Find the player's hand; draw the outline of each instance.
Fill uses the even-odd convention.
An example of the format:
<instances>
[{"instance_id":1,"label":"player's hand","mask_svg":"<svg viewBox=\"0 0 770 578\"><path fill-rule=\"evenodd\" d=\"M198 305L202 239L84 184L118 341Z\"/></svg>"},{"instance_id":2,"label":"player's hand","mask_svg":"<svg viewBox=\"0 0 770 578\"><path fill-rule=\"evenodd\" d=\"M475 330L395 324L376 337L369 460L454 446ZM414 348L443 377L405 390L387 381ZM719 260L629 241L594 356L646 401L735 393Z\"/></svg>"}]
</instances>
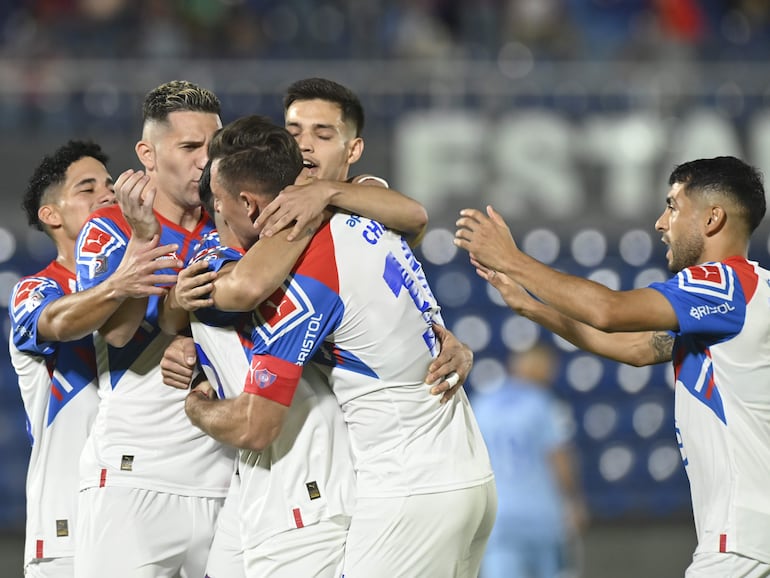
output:
<instances>
[{"instance_id":1,"label":"player's hand","mask_svg":"<svg viewBox=\"0 0 770 578\"><path fill-rule=\"evenodd\" d=\"M217 399L216 392L208 381L203 378L202 375L197 379L190 392L185 399L185 412L193 423L196 424L200 416L201 404Z\"/></svg>"},{"instance_id":2,"label":"player's hand","mask_svg":"<svg viewBox=\"0 0 770 578\"><path fill-rule=\"evenodd\" d=\"M460 211L460 217L456 222L457 230L455 234L454 244L458 247L468 251L471 257L484 266L492 270L501 270L506 264L516 267L510 263L520 252L511 234L510 230L500 215L491 206L487 206L487 216L475 209L464 209Z\"/></svg>"},{"instance_id":3,"label":"player's hand","mask_svg":"<svg viewBox=\"0 0 770 578\"><path fill-rule=\"evenodd\" d=\"M523 314L525 306L534 301L534 299L522 286L514 281L505 274L498 271L494 271L482 265L472 257L470 262L476 269L477 274L491 284L500 294L504 301L512 310L521 315Z\"/></svg>"},{"instance_id":4,"label":"player's hand","mask_svg":"<svg viewBox=\"0 0 770 578\"><path fill-rule=\"evenodd\" d=\"M180 271L174 291L176 300L179 306L187 311L193 311L202 308L213 306L214 302L211 293L214 288L213 284L217 276L217 271L210 271L208 262L202 260L188 266Z\"/></svg>"},{"instance_id":5,"label":"player's hand","mask_svg":"<svg viewBox=\"0 0 770 578\"><path fill-rule=\"evenodd\" d=\"M136 171L129 169L121 174L115 183L115 194L122 211L132 230L132 235L140 240L147 241L156 235L160 235L160 226L153 211L153 205L156 189L150 186L150 178L142 171Z\"/></svg>"},{"instance_id":6,"label":"player's hand","mask_svg":"<svg viewBox=\"0 0 770 578\"><path fill-rule=\"evenodd\" d=\"M177 274L157 273L159 270L182 267L182 263L173 256L178 248L176 244L158 246L159 236L154 236L147 244L132 238L128 244L124 256L114 274L110 276L106 282L113 286L115 295L119 298L141 298L153 295L162 295L167 291L164 286L173 285L177 278Z\"/></svg>"},{"instance_id":7,"label":"player's hand","mask_svg":"<svg viewBox=\"0 0 770 578\"><path fill-rule=\"evenodd\" d=\"M445 403L450 400L465 382L470 372L473 362L473 352L456 338L452 332L440 325L434 323L433 329L441 345L441 351L429 366L429 372L425 380L426 383L433 384L430 391L434 395L441 395L440 403Z\"/></svg>"},{"instance_id":8,"label":"player's hand","mask_svg":"<svg viewBox=\"0 0 770 578\"><path fill-rule=\"evenodd\" d=\"M163 383L169 386L181 389L188 389L194 377L197 359L195 347L192 338L184 336L176 336L168 346L165 351L160 363Z\"/></svg>"},{"instance_id":9,"label":"player's hand","mask_svg":"<svg viewBox=\"0 0 770 578\"><path fill-rule=\"evenodd\" d=\"M269 237L286 227L294 223L291 231L287 237L287 241L292 241L309 232L315 232L320 223L319 219L327 206L334 192L333 181L319 180L312 180L305 184L294 184L283 189L280 193L260 214L254 224L256 230L263 236Z\"/></svg>"}]
</instances>

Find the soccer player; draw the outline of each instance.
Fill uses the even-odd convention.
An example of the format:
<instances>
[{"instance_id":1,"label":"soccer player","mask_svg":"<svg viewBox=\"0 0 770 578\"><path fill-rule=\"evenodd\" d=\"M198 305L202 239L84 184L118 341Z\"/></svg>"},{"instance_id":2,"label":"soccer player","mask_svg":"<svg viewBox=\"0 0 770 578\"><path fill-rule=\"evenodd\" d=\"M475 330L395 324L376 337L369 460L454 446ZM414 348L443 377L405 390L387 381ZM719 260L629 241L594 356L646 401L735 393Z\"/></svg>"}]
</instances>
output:
<instances>
[{"instance_id":1,"label":"soccer player","mask_svg":"<svg viewBox=\"0 0 770 578\"><path fill-rule=\"evenodd\" d=\"M184 392L163 386L159 363L170 337L159 330L160 296L128 301L96 337L99 387L101 399L93 430L87 441L81 462L81 522L76 552L76 575L80 577L127 576L202 576L217 517L228 489L235 455L190 424L183 412ZM142 137L135 149L147 173L124 173L117 181L149 184L147 201L154 209L161 241L178 245L167 262L169 274L191 257L192 247L214 224L200 206L198 182L207 160L207 147L212 134L221 126L219 101L213 93L186 81L170 81L150 91L144 100ZM123 258L132 230L118 205L99 210L83 227L77 242L77 275L81 288L96 287L109 280Z\"/></svg>"},{"instance_id":2,"label":"soccer player","mask_svg":"<svg viewBox=\"0 0 770 578\"><path fill-rule=\"evenodd\" d=\"M389 190L387 181L371 175L361 175L352 179L348 177L351 166L360 159L364 151L363 131L365 123L364 109L358 97L348 88L331 80L322 78L307 78L295 82L288 87L283 100L285 126L297 141L303 155L304 170L300 175L310 181L288 186L259 216L255 224L257 230L268 236L294 222L289 241L304 230L304 224L313 219L327 206L334 206L356 214L376 214L379 221L402 233L414 247L419 241L427 228L428 217L424 207L415 201ZM366 186L386 187L374 199Z\"/></svg>"},{"instance_id":3,"label":"soccer player","mask_svg":"<svg viewBox=\"0 0 770 578\"><path fill-rule=\"evenodd\" d=\"M443 405L435 402L423 380L425 369L437 352L437 341L430 325L439 312L420 267L403 239L367 218L339 213L316 234L286 284L258 309L256 332L263 338L254 342L253 357L243 393L234 399L214 401L199 391L212 389L206 381L189 394L185 408L194 423L221 441L256 452L265 449L282 431L303 368L315 355L329 381L348 428L357 476L357 499L347 540L344 572L346 576L392 576L394 572L425 576L477 576L481 556L494 519L495 499L494 482L486 451L463 390ZM289 133L259 117L248 117L227 125L212 142L212 188L220 212L244 245L253 234L252 219L303 170L302 154ZM215 286L214 302L238 300L225 286ZM220 141L229 145L221 158L216 151Z\"/></svg>"},{"instance_id":4,"label":"soccer player","mask_svg":"<svg viewBox=\"0 0 770 578\"><path fill-rule=\"evenodd\" d=\"M257 459L252 452L242 452L239 469L243 474L246 498L242 507L248 575L291 576L306 575L338 577L354 497L352 471L345 427L339 408L326 383L316 372L309 370L305 374L298 397L286 417L293 427L283 427L280 435ZM218 398L232 398L239 394L248 371L249 348L241 355L234 353L261 336L252 334L253 325L241 316L197 308L208 303L201 301L198 287L192 288L190 300L181 290L186 273L196 266L196 260L181 276L175 292L187 309L198 309L193 316L192 328L206 376L215 387ZM238 510L240 475L236 475L220 516L207 567L207 575L211 577L243 575ZM215 213L222 247L216 233L209 234L204 240L199 259L217 269L226 261L239 259L239 253L230 248L241 246L223 222L220 213ZM465 365L465 353L450 333L442 341L442 356L457 355L460 360L457 371L465 378L471 361ZM208 186L208 171L204 170L201 186L201 198L207 208ZM191 376L182 363L183 376L174 384L187 389ZM252 229L249 247L258 239L258 233ZM312 478L313 494L302 480ZM370 197L378 195L379 189L371 189ZM362 199L362 208L366 209L366 199Z\"/></svg>"},{"instance_id":5,"label":"soccer player","mask_svg":"<svg viewBox=\"0 0 770 578\"><path fill-rule=\"evenodd\" d=\"M676 377L675 414L677 438L690 485L698 544L686 578L770 576L770 500L766 489L770 475L770 319L770 272L747 259L750 238L766 214L766 199L759 171L732 156L690 161L676 167L670 175L666 207L654 226L669 248L666 255L672 279L630 291L614 291L596 283L554 270L520 252L501 216L488 206L486 215L470 208L461 211L454 244L468 251L479 274L495 286L514 310L564 337L582 349L638 367L672 360Z\"/></svg>"},{"instance_id":6,"label":"soccer player","mask_svg":"<svg viewBox=\"0 0 770 578\"><path fill-rule=\"evenodd\" d=\"M20 280L13 289L9 305L11 323L10 356L18 377L32 444L26 487L27 507L26 541L24 559L26 576L73 576L74 537L77 525L78 460L95 415L98 402L95 353L91 334L111 316L125 299L162 293L155 283L172 281L173 277L157 277L152 274L161 267L156 258L173 250L173 246L141 248L133 242L124 263L107 283L89 291L75 293L75 242L78 232L91 213L101 207L114 205L113 181L106 168L107 157L96 143L71 140L49 156L45 156L30 178L23 205L29 224L46 233L55 242L57 257L40 272Z\"/></svg>"}]
</instances>

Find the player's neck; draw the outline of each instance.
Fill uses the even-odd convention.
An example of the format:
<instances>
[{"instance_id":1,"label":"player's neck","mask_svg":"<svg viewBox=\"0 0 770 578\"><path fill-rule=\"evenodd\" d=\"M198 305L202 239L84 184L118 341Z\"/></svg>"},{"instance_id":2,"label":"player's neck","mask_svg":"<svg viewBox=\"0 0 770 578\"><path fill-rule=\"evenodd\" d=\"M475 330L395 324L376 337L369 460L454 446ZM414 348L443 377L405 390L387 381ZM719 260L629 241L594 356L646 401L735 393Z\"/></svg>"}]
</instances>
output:
<instances>
[{"instance_id":1,"label":"player's neck","mask_svg":"<svg viewBox=\"0 0 770 578\"><path fill-rule=\"evenodd\" d=\"M75 246L74 242L70 242L56 241L57 253L56 262L63 267L72 273L76 273Z\"/></svg>"},{"instance_id":2,"label":"player's neck","mask_svg":"<svg viewBox=\"0 0 770 578\"><path fill-rule=\"evenodd\" d=\"M199 223L201 216L201 206L182 206L166 195L159 193L156 196L153 208L156 212L169 221L191 232Z\"/></svg>"}]
</instances>

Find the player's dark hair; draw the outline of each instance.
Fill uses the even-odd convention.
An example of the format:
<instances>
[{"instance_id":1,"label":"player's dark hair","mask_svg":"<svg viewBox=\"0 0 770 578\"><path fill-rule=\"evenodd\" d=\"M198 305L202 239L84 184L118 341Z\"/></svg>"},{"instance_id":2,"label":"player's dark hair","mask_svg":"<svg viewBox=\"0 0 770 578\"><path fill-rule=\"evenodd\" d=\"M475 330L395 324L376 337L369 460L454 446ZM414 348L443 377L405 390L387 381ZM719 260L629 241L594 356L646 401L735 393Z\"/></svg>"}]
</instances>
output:
<instances>
[{"instance_id":1,"label":"player's dark hair","mask_svg":"<svg viewBox=\"0 0 770 578\"><path fill-rule=\"evenodd\" d=\"M211 167L212 161L209 159L203 169L199 182L199 194L201 203L207 212L213 217L215 212L214 207L214 200L211 188Z\"/></svg>"},{"instance_id":2,"label":"player's dark hair","mask_svg":"<svg viewBox=\"0 0 770 578\"><path fill-rule=\"evenodd\" d=\"M221 110L221 105L217 96L212 92L188 81L180 80L175 80L163 84L153 89L146 94L143 104L143 122L149 121L166 122L170 113L184 111L211 113L219 115Z\"/></svg>"},{"instance_id":3,"label":"player's dark hair","mask_svg":"<svg viewBox=\"0 0 770 578\"><path fill-rule=\"evenodd\" d=\"M684 191L686 195L715 193L731 200L740 208L740 217L745 221L749 235L758 227L766 212L766 201L762 173L754 167L732 156L724 156L708 159L699 159L681 164L674 169L669 178L669 185L680 183L685 185Z\"/></svg>"},{"instance_id":4,"label":"player's dark hair","mask_svg":"<svg viewBox=\"0 0 770 578\"><path fill-rule=\"evenodd\" d=\"M295 101L313 100L317 99L333 103L340 107L343 122L352 124L356 137L360 137L364 127L365 118L363 106L356 94L346 87L334 81L322 78L309 78L297 81L290 85L285 94L283 102L285 112Z\"/></svg>"},{"instance_id":5,"label":"player's dark hair","mask_svg":"<svg viewBox=\"0 0 770 578\"><path fill-rule=\"evenodd\" d=\"M248 189L257 185L261 194L276 196L285 187L293 184L303 168L302 154L295 140L287 130L274 124L268 117L252 115L233 121L215 134L209 146L209 157L212 162L219 159L218 172L218 181L231 195L237 195L239 191Z\"/></svg>"},{"instance_id":6,"label":"player's dark hair","mask_svg":"<svg viewBox=\"0 0 770 578\"><path fill-rule=\"evenodd\" d=\"M39 221L38 212L43 202L43 197L50 191L52 187L63 183L68 169L73 163L85 157L92 157L106 166L109 159L98 144L90 141L70 140L50 155L46 155L30 177L22 203L22 207L26 215L28 224L43 232L44 230L43 224Z\"/></svg>"}]
</instances>

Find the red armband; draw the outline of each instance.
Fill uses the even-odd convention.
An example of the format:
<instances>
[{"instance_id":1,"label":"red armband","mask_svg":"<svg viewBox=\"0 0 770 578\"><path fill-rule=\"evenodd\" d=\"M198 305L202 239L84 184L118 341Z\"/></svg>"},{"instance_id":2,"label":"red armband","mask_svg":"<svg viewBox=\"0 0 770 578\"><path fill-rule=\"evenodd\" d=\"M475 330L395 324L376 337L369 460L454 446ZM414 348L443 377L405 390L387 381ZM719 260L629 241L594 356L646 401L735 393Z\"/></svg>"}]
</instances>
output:
<instances>
[{"instance_id":1,"label":"red armband","mask_svg":"<svg viewBox=\"0 0 770 578\"><path fill-rule=\"evenodd\" d=\"M252 359L244 387L245 392L261 396L286 406L290 406L302 372L302 367L281 359L267 355L256 355Z\"/></svg>"}]
</instances>

